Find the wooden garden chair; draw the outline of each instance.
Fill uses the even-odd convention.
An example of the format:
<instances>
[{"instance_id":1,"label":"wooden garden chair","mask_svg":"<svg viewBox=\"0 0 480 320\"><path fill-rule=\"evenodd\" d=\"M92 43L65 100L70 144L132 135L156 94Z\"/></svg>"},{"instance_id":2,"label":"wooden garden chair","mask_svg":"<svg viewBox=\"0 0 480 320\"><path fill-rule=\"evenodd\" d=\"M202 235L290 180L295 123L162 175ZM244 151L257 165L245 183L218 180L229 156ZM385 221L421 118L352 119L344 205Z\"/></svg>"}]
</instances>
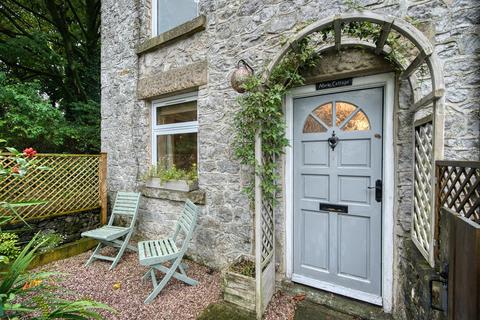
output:
<instances>
[{"instance_id":1,"label":"wooden garden chair","mask_svg":"<svg viewBox=\"0 0 480 320\"><path fill-rule=\"evenodd\" d=\"M126 248L129 248L130 250L137 251L134 246L129 245L129 241L134 229L134 226L136 221L139 202L140 197L140 193L126 192L118 192L115 201L111 216L107 225L101 227L96 229L84 232L80 235L83 237L87 237L95 239L99 241L99 243L94 251L92 255L86 263L87 266L96 259L102 260L113 261L110 267L110 271L116 266L123 254ZM118 248L118 251L115 257L105 256L98 253L104 246L109 246ZM129 226L125 227L117 226L114 225L115 219L118 217L130 218Z\"/></svg>"},{"instance_id":2,"label":"wooden garden chair","mask_svg":"<svg viewBox=\"0 0 480 320\"><path fill-rule=\"evenodd\" d=\"M150 303L156 297L165 286L172 276L177 279L193 286L199 283L186 275L185 269L181 262L191 240L196 223L198 211L198 207L189 200L187 200L184 207L183 212L175 227L175 231L172 238L168 238L160 240L143 241L138 243L139 262L142 265L150 267L149 271L143 276L142 280L147 279L150 275L153 286L153 290L143 303ZM156 269L166 274L158 284L155 274ZM184 236L180 249L177 246L177 236L182 232ZM167 262L171 262L170 266L163 266Z\"/></svg>"}]
</instances>

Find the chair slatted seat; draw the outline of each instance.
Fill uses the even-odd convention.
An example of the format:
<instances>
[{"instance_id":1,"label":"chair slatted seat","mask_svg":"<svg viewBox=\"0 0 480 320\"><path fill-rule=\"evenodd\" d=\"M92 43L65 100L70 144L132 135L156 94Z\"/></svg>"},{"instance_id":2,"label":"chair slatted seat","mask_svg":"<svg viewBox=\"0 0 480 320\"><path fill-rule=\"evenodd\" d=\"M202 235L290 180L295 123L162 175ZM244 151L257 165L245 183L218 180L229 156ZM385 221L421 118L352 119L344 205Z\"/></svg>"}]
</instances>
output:
<instances>
[{"instance_id":1,"label":"chair slatted seat","mask_svg":"<svg viewBox=\"0 0 480 320\"><path fill-rule=\"evenodd\" d=\"M160 292L165 286L169 280L173 277L190 285L195 285L199 282L188 277L181 262L191 240L197 219L198 209L190 200L187 200L181 216L177 222L173 237L164 239L156 240L142 241L138 243L139 264L150 267L149 271L144 275L143 279L151 278L153 290L144 302L149 304ZM155 272L157 270L166 273L160 283L157 283ZM184 236L180 249L177 246L177 238L182 232ZM167 262L171 262L170 268L162 265Z\"/></svg>"},{"instance_id":2,"label":"chair slatted seat","mask_svg":"<svg viewBox=\"0 0 480 320\"><path fill-rule=\"evenodd\" d=\"M101 227L93 230L88 231L81 233L82 237L87 237L95 239L99 241L99 243L94 251L92 255L86 263L88 265L97 259L102 260L112 261L110 268L110 270L116 266L127 248L133 251L138 251L134 246L129 245L129 241L134 229L134 226L136 221L140 197L140 193L126 192L117 192L114 205L111 216L107 225ZM119 249L115 257L110 257L99 254L99 251L106 246L111 246ZM120 216L126 218L130 218L130 223L128 227L116 226L114 225L115 219Z\"/></svg>"}]
</instances>

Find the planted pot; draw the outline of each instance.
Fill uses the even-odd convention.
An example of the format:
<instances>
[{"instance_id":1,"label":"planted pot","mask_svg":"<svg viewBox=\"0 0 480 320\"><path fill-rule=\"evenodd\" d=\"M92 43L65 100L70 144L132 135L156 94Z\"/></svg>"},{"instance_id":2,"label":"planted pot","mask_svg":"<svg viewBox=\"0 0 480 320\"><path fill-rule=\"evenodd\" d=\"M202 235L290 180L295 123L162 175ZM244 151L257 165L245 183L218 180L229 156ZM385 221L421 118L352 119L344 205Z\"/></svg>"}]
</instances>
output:
<instances>
[{"instance_id":1,"label":"planted pot","mask_svg":"<svg viewBox=\"0 0 480 320\"><path fill-rule=\"evenodd\" d=\"M180 191L187 192L192 191L198 189L198 181L178 180L173 180L165 181L155 177L152 177L147 180L146 181L146 186L154 188L158 188L163 189Z\"/></svg>"},{"instance_id":2,"label":"planted pot","mask_svg":"<svg viewBox=\"0 0 480 320\"><path fill-rule=\"evenodd\" d=\"M249 311L255 311L255 266L253 258L245 255L240 255L223 273L223 297L225 301L229 302Z\"/></svg>"}]
</instances>

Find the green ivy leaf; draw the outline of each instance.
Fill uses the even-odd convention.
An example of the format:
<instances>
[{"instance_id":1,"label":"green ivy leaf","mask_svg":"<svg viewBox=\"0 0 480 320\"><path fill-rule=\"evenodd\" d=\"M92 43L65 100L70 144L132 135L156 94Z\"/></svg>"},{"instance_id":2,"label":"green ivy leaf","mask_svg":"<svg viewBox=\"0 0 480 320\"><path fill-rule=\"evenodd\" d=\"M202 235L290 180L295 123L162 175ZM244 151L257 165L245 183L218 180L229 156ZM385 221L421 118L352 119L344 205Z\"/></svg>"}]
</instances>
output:
<instances>
[{"instance_id":1,"label":"green ivy leaf","mask_svg":"<svg viewBox=\"0 0 480 320\"><path fill-rule=\"evenodd\" d=\"M6 150L11 153L18 156L19 155L21 155L21 153L16 149L12 147L6 147Z\"/></svg>"}]
</instances>

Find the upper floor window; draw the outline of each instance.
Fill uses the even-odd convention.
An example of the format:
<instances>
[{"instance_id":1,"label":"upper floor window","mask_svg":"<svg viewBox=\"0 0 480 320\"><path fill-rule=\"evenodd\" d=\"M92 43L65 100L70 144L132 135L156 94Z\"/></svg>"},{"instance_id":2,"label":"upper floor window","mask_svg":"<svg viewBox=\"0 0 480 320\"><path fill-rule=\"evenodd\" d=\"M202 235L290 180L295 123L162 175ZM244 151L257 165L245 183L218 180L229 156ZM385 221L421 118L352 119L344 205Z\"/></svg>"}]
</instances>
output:
<instances>
[{"instance_id":1,"label":"upper floor window","mask_svg":"<svg viewBox=\"0 0 480 320\"><path fill-rule=\"evenodd\" d=\"M154 36L169 30L188 21L193 19L198 16L198 0L152 0L152 27Z\"/></svg>"}]
</instances>

